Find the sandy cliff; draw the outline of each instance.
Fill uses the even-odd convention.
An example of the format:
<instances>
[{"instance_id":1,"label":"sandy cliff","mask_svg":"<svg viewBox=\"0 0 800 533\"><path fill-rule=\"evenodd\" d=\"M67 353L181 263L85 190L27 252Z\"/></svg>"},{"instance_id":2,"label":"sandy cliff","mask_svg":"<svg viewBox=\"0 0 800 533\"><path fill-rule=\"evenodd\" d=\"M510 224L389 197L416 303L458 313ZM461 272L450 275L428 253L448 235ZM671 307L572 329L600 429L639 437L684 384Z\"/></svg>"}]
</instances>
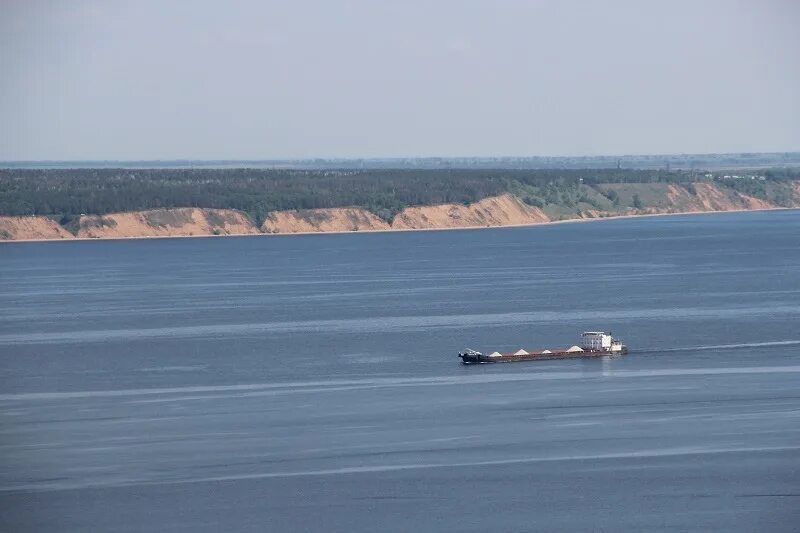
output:
<instances>
[{"instance_id":1,"label":"sandy cliff","mask_svg":"<svg viewBox=\"0 0 800 533\"><path fill-rule=\"evenodd\" d=\"M496 197L487 198L470 205L450 204L406 208L397 215L392 224L392 229L422 229L502 226L543 223L550 220L548 216L539 209L525 204L515 197L509 194L504 194Z\"/></svg>"},{"instance_id":2,"label":"sandy cliff","mask_svg":"<svg viewBox=\"0 0 800 533\"><path fill-rule=\"evenodd\" d=\"M71 239L75 237L55 221L47 217L35 216L28 217L0 217L0 240L17 240L50 239L56 240L61 239Z\"/></svg>"},{"instance_id":3,"label":"sandy cliff","mask_svg":"<svg viewBox=\"0 0 800 533\"><path fill-rule=\"evenodd\" d=\"M408 207L399 212L390 225L365 209L359 208L317 209L310 210L273 212L268 215L262 229L266 233L290 233L428 229L492 227L546 223L552 220L542 209L528 205L510 193L488 198L469 205L453 204ZM647 206L637 209L632 208L609 211L598 209L583 209L565 217L569 219L587 219L631 215L764 209L779 207L772 203L708 183L697 183L690 186L654 183L650 184L611 184L602 187L609 190L613 189L630 202L634 194L645 196ZM798 199L796 205L800 205L800 183L796 187Z\"/></svg>"},{"instance_id":4,"label":"sandy cliff","mask_svg":"<svg viewBox=\"0 0 800 533\"><path fill-rule=\"evenodd\" d=\"M685 185L653 183L649 184L601 184L593 193L602 199L612 191L622 200L621 206L630 206L636 196L644 204L642 208L614 207L606 199L607 207L602 208L584 205L576 208L560 207L549 215L539 208L530 206L511 194L487 198L470 205L454 204L408 207L399 212L390 224L363 208L339 208L273 212L266 215L262 228L257 228L245 214L232 210L192 208L177 208L102 215L83 215L71 228L79 238L105 238L225 235L266 233L280 234L327 232L375 231L509 226L546 223L552 220L601 218L621 216L689 212L725 211L776 208L776 204L710 183L697 183ZM45 217L0 217L0 240L71 239L73 235L53 220ZM795 182L789 190L793 207L800 207L800 182Z\"/></svg>"},{"instance_id":5,"label":"sandy cliff","mask_svg":"<svg viewBox=\"0 0 800 533\"><path fill-rule=\"evenodd\" d=\"M444 228L489 227L542 223L550 220L540 209L529 206L510 194L505 194L497 197L487 198L470 205L448 204L430 206L408 207L397 214L391 225L364 209L358 208L316 209L312 210L272 212L268 215L261 229L266 233L341 232L345 231L431 229Z\"/></svg>"},{"instance_id":6,"label":"sandy cliff","mask_svg":"<svg viewBox=\"0 0 800 533\"><path fill-rule=\"evenodd\" d=\"M78 238L112 238L166 236L188 236L254 234L259 232L247 216L239 212L231 210L190 208L178 208L103 215L85 215L80 217L77 234Z\"/></svg>"},{"instance_id":7,"label":"sandy cliff","mask_svg":"<svg viewBox=\"0 0 800 533\"><path fill-rule=\"evenodd\" d=\"M703 211L724 211L740 209L760 209L776 207L774 204L739 193L732 191L724 191L712 184L706 183L699 183L694 185L694 187L696 193L695 197L700 205L698 210Z\"/></svg>"},{"instance_id":8,"label":"sandy cliff","mask_svg":"<svg viewBox=\"0 0 800 533\"><path fill-rule=\"evenodd\" d=\"M630 200L633 194L639 194L644 199L645 207L617 213L608 212L603 216L613 216L623 214L652 214L706 212L767 209L784 207L768 201L750 196L725 187L721 187L711 183L698 183L683 185L654 183L643 186L639 184L613 184L600 186L606 190L616 190L620 196ZM793 206L800 206L800 194L796 194Z\"/></svg>"},{"instance_id":9,"label":"sandy cliff","mask_svg":"<svg viewBox=\"0 0 800 533\"><path fill-rule=\"evenodd\" d=\"M359 208L334 208L330 209L317 209L293 211L284 211L272 212L267 215L264 223L261 228L264 233L291 233L324 232L359 231L372 230L386 230L391 228L388 224L367 210Z\"/></svg>"}]
</instances>

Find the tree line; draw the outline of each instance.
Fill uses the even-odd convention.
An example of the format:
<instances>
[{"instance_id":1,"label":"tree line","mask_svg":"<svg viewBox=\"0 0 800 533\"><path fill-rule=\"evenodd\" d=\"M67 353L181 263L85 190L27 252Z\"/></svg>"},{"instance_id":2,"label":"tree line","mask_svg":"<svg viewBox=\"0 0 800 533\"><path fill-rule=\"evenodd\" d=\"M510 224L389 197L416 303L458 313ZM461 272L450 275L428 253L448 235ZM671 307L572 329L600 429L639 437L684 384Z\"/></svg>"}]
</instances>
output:
<instances>
[{"instance_id":1,"label":"tree line","mask_svg":"<svg viewBox=\"0 0 800 533\"><path fill-rule=\"evenodd\" d=\"M522 170L445 169L309 170L227 168L221 169L57 169L0 169L0 215L12 216L41 215L56 217L63 223L81 214L94 214L162 208L193 207L236 209L246 213L259 225L269 211L359 206L366 208L385 220L390 220L406 206L448 203L470 203L506 192L517 194L533 206L581 201L582 187L608 183L690 183L699 179L694 172L683 171L617 169L580 170L566 169ZM764 173L770 181L800 179L800 169L781 169ZM758 196L760 184L741 182L726 185L743 189Z\"/></svg>"}]
</instances>

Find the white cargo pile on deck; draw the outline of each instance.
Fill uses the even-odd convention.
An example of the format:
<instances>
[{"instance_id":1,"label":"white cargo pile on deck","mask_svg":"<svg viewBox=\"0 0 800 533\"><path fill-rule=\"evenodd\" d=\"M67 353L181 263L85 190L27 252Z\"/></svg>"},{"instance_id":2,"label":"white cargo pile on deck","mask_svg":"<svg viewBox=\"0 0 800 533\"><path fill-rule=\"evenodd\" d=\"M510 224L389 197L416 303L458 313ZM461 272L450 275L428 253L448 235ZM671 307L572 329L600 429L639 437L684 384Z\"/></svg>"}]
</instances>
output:
<instances>
[{"instance_id":1,"label":"white cargo pile on deck","mask_svg":"<svg viewBox=\"0 0 800 533\"><path fill-rule=\"evenodd\" d=\"M566 351L571 353L576 352L583 352L583 349L578 346L572 346Z\"/></svg>"},{"instance_id":2,"label":"white cargo pile on deck","mask_svg":"<svg viewBox=\"0 0 800 533\"><path fill-rule=\"evenodd\" d=\"M553 353L549 350L546 349L540 353L544 354L548 354Z\"/></svg>"},{"instance_id":3,"label":"white cargo pile on deck","mask_svg":"<svg viewBox=\"0 0 800 533\"><path fill-rule=\"evenodd\" d=\"M528 355L528 352L523 349L521 349L514 353L514 355Z\"/></svg>"},{"instance_id":4,"label":"white cargo pile on deck","mask_svg":"<svg viewBox=\"0 0 800 533\"><path fill-rule=\"evenodd\" d=\"M498 357L502 356L502 354L496 351L488 355L488 357Z\"/></svg>"}]
</instances>

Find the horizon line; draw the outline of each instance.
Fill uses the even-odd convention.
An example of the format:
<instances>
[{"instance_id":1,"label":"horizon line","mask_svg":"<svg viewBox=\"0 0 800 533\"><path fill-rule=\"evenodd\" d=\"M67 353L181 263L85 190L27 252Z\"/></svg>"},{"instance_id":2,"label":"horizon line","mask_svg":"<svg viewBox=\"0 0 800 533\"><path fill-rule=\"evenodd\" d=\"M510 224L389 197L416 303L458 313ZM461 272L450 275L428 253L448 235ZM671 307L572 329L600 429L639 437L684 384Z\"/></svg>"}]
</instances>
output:
<instances>
[{"instance_id":1,"label":"horizon line","mask_svg":"<svg viewBox=\"0 0 800 533\"><path fill-rule=\"evenodd\" d=\"M417 156L413 155L399 156L318 156L296 157L238 158L188 158L184 157L174 158L105 158L101 159L85 158L63 159L6 159L0 160L0 164L49 163L99 163L118 162L129 163L152 162L300 162L327 161L391 161L414 160L493 160L558 159L628 158L679 157L719 156L768 156L772 155L793 156L800 156L800 149L793 151L754 151L732 152L692 152L592 154L568 155L487 155L457 156L439 155Z\"/></svg>"}]
</instances>

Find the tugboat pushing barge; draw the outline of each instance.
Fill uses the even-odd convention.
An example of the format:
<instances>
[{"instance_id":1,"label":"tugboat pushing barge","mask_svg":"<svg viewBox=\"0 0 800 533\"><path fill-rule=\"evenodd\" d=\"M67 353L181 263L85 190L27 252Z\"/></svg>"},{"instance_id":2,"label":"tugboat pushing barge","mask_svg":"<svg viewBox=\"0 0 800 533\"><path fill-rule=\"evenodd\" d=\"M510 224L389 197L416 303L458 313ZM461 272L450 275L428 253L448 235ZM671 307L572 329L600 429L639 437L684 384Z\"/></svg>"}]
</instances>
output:
<instances>
[{"instance_id":1,"label":"tugboat pushing barge","mask_svg":"<svg viewBox=\"0 0 800 533\"><path fill-rule=\"evenodd\" d=\"M494 352L488 355L469 349L458 354L464 364L476 364L547 360L577 358L587 358L627 354L628 350L626 345L609 333L596 331L582 332L582 346L573 346L567 349L560 349L536 351L529 352L523 349L513 353L504 353Z\"/></svg>"}]
</instances>

